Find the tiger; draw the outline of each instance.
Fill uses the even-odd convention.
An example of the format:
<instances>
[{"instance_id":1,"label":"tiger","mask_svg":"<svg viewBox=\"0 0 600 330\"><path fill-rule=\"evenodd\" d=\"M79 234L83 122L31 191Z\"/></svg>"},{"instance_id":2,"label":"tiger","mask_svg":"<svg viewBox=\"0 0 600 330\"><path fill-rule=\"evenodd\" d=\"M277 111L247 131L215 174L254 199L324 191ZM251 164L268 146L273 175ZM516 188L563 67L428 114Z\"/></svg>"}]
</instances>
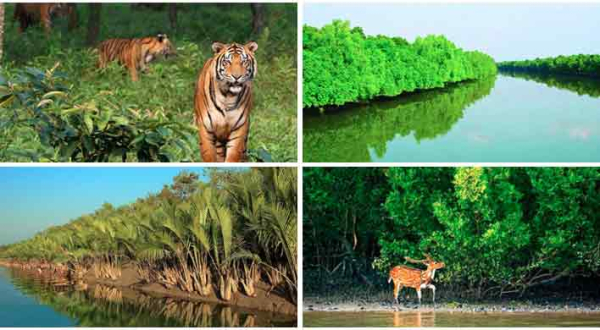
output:
<instances>
[{"instance_id":1,"label":"tiger","mask_svg":"<svg viewBox=\"0 0 600 330\"><path fill-rule=\"evenodd\" d=\"M78 26L78 19L75 4L71 3L17 3L14 12L14 20L19 22L18 33L23 33L29 26L41 21L47 36L51 31L52 19L59 16L63 17L68 15L69 19L69 23L68 28L70 32Z\"/></svg>"},{"instance_id":2,"label":"tiger","mask_svg":"<svg viewBox=\"0 0 600 330\"><path fill-rule=\"evenodd\" d=\"M257 73L257 63L255 57L255 52L258 48L258 43L251 41L243 45L237 43L225 44L218 42L212 44L213 56L206 61L200 72L196 83L194 103L196 123L199 130L199 141L202 159L206 162L238 162L246 160L246 152L249 130L249 116L253 105L252 82Z\"/></svg>"},{"instance_id":3,"label":"tiger","mask_svg":"<svg viewBox=\"0 0 600 330\"><path fill-rule=\"evenodd\" d=\"M99 56L98 67L105 68L110 61L117 61L122 65L126 66L129 71L132 81L138 81L138 70L145 72L149 63L161 55L165 57L176 55L176 51L174 46L168 38L166 34L159 33L154 37L150 37L130 39L109 39L104 41L98 45Z\"/></svg>"}]
</instances>

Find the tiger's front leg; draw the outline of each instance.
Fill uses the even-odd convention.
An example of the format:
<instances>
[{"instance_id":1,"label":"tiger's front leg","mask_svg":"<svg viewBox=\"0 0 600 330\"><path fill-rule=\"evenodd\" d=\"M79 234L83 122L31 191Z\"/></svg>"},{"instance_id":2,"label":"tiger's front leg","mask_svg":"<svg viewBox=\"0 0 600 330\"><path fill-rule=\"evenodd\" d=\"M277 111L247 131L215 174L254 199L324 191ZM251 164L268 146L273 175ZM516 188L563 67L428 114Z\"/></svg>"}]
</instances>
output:
<instances>
[{"instance_id":1,"label":"tiger's front leg","mask_svg":"<svg viewBox=\"0 0 600 330\"><path fill-rule=\"evenodd\" d=\"M215 135L211 133L200 123L199 138L200 147L202 160L205 162L218 162L217 155L216 140Z\"/></svg>"},{"instance_id":2,"label":"tiger's front leg","mask_svg":"<svg viewBox=\"0 0 600 330\"><path fill-rule=\"evenodd\" d=\"M225 162L241 162L246 160L246 150L247 140L249 128L249 121L247 120L239 129L231 133L228 141L226 145L226 153Z\"/></svg>"}]
</instances>

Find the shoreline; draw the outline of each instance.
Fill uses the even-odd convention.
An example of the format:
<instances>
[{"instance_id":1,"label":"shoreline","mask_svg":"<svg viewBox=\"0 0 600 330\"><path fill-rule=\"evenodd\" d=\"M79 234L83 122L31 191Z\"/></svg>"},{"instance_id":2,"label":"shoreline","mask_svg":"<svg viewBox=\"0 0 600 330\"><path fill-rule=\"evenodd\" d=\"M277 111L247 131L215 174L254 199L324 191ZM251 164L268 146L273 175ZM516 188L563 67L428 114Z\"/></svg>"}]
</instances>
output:
<instances>
[{"instance_id":1,"label":"shoreline","mask_svg":"<svg viewBox=\"0 0 600 330\"><path fill-rule=\"evenodd\" d=\"M383 300L379 302L360 300L339 300L335 298L328 298L309 296L304 298L303 313L308 312L425 312L473 313L510 313L514 314L523 313L587 313L600 314L600 302L548 301L544 303L534 302L527 300L499 301L465 302L449 301L437 302L435 306L428 300L424 300L421 306L415 301L409 300L401 300L399 304L392 303L390 299Z\"/></svg>"},{"instance_id":2,"label":"shoreline","mask_svg":"<svg viewBox=\"0 0 600 330\"><path fill-rule=\"evenodd\" d=\"M215 290L208 296L202 296L196 293L190 293L174 288L167 288L158 283L144 283L137 273L134 267L130 264L123 265L121 277L117 280L101 279L96 277L92 271L88 271L84 276L77 280L71 280L55 269L61 269L65 266L59 264L53 269L42 269L38 267L28 269L18 265L27 265L11 262L0 262L0 267L19 270L25 275L44 279L58 286L73 286L84 287L87 291L99 285L106 286L122 290L128 295L145 294L154 298L170 298L178 300L215 304L277 314L297 320L297 306L274 291L268 294L270 286L262 281L256 284L256 297L250 297L237 291L231 301L225 301L217 297ZM62 276L55 276L57 272Z\"/></svg>"}]
</instances>

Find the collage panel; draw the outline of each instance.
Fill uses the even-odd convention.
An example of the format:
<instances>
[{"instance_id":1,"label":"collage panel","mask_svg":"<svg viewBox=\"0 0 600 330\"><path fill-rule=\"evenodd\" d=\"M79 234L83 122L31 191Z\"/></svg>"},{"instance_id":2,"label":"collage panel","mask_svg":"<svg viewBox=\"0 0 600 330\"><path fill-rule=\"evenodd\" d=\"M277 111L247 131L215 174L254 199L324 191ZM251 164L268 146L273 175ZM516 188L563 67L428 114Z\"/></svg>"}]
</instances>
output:
<instances>
[{"instance_id":1,"label":"collage panel","mask_svg":"<svg viewBox=\"0 0 600 330\"><path fill-rule=\"evenodd\" d=\"M297 3L216 3L0 3L2 9L0 87L0 162L297 162Z\"/></svg>"},{"instance_id":2,"label":"collage panel","mask_svg":"<svg viewBox=\"0 0 600 330\"><path fill-rule=\"evenodd\" d=\"M472 163L488 162L505 163L600 162L600 142L600 38L599 3L430 3L306 2L303 13L303 155L305 162Z\"/></svg>"},{"instance_id":3,"label":"collage panel","mask_svg":"<svg viewBox=\"0 0 600 330\"><path fill-rule=\"evenodd\" d=\"M311 327L600 327L600 322L600 206L600 168L590 167L304 167L303 173L303 326Z\"/></svg>"},{"instance_id":4,"label":"collage panel","mask_svg":"<svg viewBox=\"0 0 600 330\"><path fill-rule=\"evenodd\" d=\"M233 168L180 167L1 167L0 172L0 206L2 210L0 241L0 327L296 327L298 294L297 225L297 168L288 167Z\"/></svg>"}]
</instances>

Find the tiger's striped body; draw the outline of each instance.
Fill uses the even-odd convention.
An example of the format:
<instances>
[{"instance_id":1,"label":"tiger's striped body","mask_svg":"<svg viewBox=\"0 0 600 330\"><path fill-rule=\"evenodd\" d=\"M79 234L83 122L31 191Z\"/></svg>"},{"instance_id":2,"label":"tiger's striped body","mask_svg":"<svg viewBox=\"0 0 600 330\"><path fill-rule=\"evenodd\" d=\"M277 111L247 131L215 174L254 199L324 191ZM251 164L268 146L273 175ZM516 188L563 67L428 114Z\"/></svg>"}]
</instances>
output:
<instances>
[{"instance_id":1,"label":"tiger's striped body","mask_svg":"<svg viewBox=\"0 0 600 330\"><path fill-rule=\"evenodd\" d=\"M77 14L75 4L69 3L17 3L15 7L14 20L19 21L19 33L23 33L30 25L33 25L39 22L42 24L47 35L51 32L52 20L53 17L62 16L69 16L69 30L73 29L78 25Z\"/></svg>"},{"instance_id":2,"label":"tiger's striped body","mask_svg":"<svg viewBox=\"0 0 600 330\"><path fill-rule=\"evenodd\" d=\"M150 37L131 39L110 39L103 42L98 46L99 56L99 61L98 66L103 69L109 62L116 61L125 66L129 71L132 81L138 81L138 70L146 71L148 62L149 63L161 55L167 56L176 54L172 44L165 34L159 34L155 37Z\"/></svg>"},{"instance_id":3,"label":"tiger's striped body","mask_svg":"<svg viewBox=\"0 0 600 330\"><path fill-rule=\"evenodd\" d=\"M389 275L388 283L394 281L394 298L395 302L398 302L398 296L403 287L407 287L414 288L417 292L419 303L421 303L421 290L427 288L433 290L433 301L435 304L435 287L432 283L435 275L436 270L445 267L445 263L432 260L430 256L426 255L427 259L419 261L416 261L407 257L404 258L410 262L423 263L428 267L425 271L407 266L403 265L397 266L390 270Z\"/></svg>"},{"instance_id":4,"label":"tiger's striped body","mask_svg":"<svg viewBox=\"0 0 600 330\"><path fill-rule=\"evenodd\" d=\"M250 42L245 45L235 43L226 45L219 43L213 43L214 55L204 65L198 77L195 93L195 107L196 123L199 129L200 148L203 161L208 162L239 162L245 160L249 127L249 117L253 102L252 91L252 81L256 75L257 67L254 54L258 46L255 42Z\"/></svg>"}]
</instances>

